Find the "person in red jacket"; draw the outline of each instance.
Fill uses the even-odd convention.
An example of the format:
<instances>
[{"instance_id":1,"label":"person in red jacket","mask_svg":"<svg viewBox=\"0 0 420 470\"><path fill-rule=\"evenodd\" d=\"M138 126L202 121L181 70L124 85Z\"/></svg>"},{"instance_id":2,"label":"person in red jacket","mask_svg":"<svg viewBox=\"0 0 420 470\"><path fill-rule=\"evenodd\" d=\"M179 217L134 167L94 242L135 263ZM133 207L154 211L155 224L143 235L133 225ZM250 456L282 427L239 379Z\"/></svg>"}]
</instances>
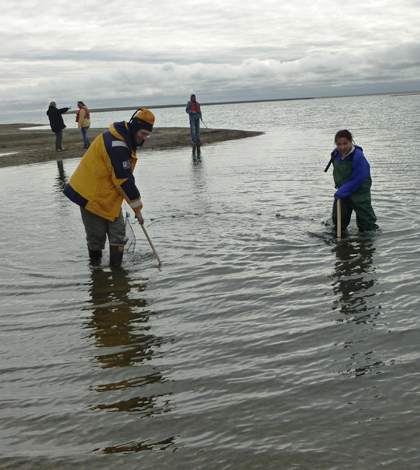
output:
<instances>
[{"instance_id":1,"label":"person in red jacket","mask_svg":"<svg viewBox=\"0 0 420 470\"><path fill-rule=\"evenodd\" d=\"M190 100L187 104L186 109L186 113L189 114L190 128L191 136L193 145L197 146L201 145L200 138L200 120L202 120L202 116L201 109L199 104L196 100L196 96L192 93Z\"/></svg>"}]
</instances>

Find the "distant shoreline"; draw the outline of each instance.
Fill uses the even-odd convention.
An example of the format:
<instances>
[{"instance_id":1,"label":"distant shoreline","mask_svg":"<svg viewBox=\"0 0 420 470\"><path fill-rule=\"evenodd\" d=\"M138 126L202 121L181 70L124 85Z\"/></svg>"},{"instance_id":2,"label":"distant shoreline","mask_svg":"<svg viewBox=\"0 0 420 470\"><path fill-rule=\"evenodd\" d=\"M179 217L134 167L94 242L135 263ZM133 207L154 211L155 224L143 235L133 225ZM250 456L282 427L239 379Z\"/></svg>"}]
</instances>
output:
<instances>
[{"instance_id":1,"label":"distant shoreline","mask_svg":"<svg viewBox=\"0 0 420 470\"><path fill-rule=\"evenodd\" d=\"M376 93L349 95L324 96L320 97L285 98L273 99L246 100L215 102L200 103L201 106L214 106L236 104L241 104L262 103L273 102L314 100L321 99L347 98L369 96L398 96L419 95L420 91L410 92L398 92ZM135 106L124 106L100 108L89 108L91 113L98 112L111 112L118 111L135 110L141 108L141 107L151 109L174 108L181 108L187 105L183 103L181 104L151 105ZM69 114L76 114L79 110L71 110L66 113Z\"/></svg>"},{"instance_id":2,"label":"distant shoreline","mask_svg":"<svg viewBox=\"0 0 420 470\"><path fill-rule=\"evenodd\" d=\"M181 104L157 105L131 106L118 107L96 108L89 108L90 113L99 112L108 112L121 111L134 110L142 108L153 109L176 108L185 108L186 104L185 103ZM227 102L220 102L200 103L201 106L212 106L225 105L236 104L259 103L269 102L286 101L311 100L315 98L308 97L306 98L274 99L260 100L239 101ZM78 110L70 110L65 114L77 114Z\"/></svg>"},{"instance_id":3,"label":"distant shoreline","mask_svg":"<svg viewBox=\"0 0 420 470\"><path fill-rule=\"evenodd\" d=\"M67 128L63 130L63 146L65 150L61 152L55 151L55 135L50 128L40 128L35 124L1 124L0 129L0 168L5 167L75 158L82 158L85 152L81 133L79 129ZM147 140L144 147L145 150L157 150L170 149L182 147L191 148L190 128L172 127L170 128L153 128L152 138ZM219 142L246 138L265 134L261 132L223 129L206 129L201 129L202 146L213 145ZM91 142L100 134L109 129L99 129L91 128L88 132L88 136Z\"/></svg>"}]
</instances>

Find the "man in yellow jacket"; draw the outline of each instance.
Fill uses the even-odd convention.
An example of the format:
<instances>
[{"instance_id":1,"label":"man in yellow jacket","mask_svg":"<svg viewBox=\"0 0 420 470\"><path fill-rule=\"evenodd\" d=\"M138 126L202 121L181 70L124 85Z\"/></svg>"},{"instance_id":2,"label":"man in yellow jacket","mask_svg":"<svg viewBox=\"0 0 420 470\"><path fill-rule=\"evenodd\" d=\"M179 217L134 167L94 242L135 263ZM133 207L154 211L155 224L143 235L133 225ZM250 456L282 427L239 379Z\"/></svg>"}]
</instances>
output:
<instances>
[{"instance_id":1,"label":"man in yellow jacket","mask_svg":"<svg viewBox=\"0 0 420 470\"><path fill-rule=\"evenodd\" d=\"M126 236L124 219L121 208L124 198L132 208L139 223L143 225L144 221L141 213L142 205L140 193L135 183L133 171L137 161L136 153L137 147L141 147L152 131L155 118L152 112L147 109L136 110L129 122L124 121L115 123L110 126L109 131L103 133L95 139L85 154L63 192L72 201L79 205L86 232L90 260L101 260L107 234L110 246L110 265L115 266L121 266Z\"/></svg>"}]
</instances>

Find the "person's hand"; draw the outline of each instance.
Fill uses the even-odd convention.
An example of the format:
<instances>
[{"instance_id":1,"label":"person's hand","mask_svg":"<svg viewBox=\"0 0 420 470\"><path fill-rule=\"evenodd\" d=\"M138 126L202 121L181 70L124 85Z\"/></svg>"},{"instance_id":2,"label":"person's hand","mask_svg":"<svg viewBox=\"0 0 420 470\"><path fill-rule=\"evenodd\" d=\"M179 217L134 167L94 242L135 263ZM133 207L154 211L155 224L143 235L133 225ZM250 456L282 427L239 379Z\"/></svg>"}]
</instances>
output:
<instances>
[{"instance_id":1,"label":"person's hand","mask_svg":"<svg viewBox=\"0 0 420 470\"><path fill-rule=\"evenodd\" d=\"M144 223L144 221L141 211L135 213L135 217L138 221L140 225L143 225Z\"/></svg>"},{"instance_id":2,"label":"person's hand","mask_svg":"<svg viewBox=\"0 0 420 470\"><path fill-rule=\"evenodd\" d=\"M70 107L69 105L68 110L72 109L71 105Z\"/></svg>"}]
</instances>

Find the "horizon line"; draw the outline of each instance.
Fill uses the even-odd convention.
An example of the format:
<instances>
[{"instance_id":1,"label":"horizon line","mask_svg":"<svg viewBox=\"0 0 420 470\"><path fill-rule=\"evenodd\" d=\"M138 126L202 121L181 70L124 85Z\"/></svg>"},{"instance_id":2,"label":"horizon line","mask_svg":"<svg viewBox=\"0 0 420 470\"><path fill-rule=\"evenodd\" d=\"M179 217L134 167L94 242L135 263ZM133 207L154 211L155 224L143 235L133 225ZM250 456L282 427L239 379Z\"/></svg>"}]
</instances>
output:
<instances>
[{"instance_id":1,"label":"horizon line","mask_svg":"<svg viewBox=\"0 0 420 470\"><path fill-rule=\"evenodd\" d=\"M370 96L393 95L401 95L420 94L420 91L410 91L408 92L393 92L371 93L348 95L341 95L329 96L313 97L291 98L258 99L256 100L242 100L200 103L201 106L214 106L232 104L237 104L258 103L267 102L290 101L322 99L342 98L353 97ZM100 112L121 111L145 108L148 109L156 109L169 108L184 107L186 104L165 104L165 105L129 106L122 106L98 108L89 108L89 112ZM70 114L76 114L77 110L72 110L67 113Z\"/></svg>"}]
</instances>

